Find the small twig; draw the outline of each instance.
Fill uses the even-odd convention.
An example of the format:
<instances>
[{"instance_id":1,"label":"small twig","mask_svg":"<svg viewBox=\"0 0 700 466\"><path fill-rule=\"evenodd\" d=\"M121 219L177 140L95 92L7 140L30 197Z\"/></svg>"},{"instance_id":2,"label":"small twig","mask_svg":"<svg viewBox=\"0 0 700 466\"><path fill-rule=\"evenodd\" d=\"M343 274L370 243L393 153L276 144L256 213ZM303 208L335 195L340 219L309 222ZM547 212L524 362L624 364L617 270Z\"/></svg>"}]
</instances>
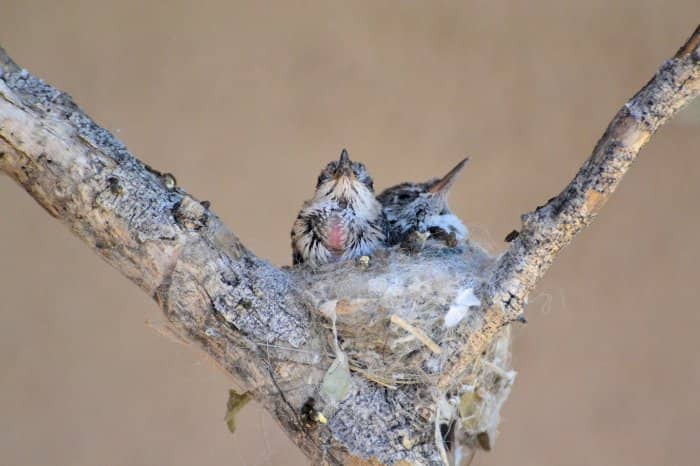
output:
<instances>
[{"instance_id":1,"label":"small twig","mask_svg":"<svg viewBox=\"0 0 700 466\"><path fill-rule=\"evenodd\" d=\"M442 349L420 329L412 325L407 322L402 318L397 315L391 315L390 322L398 326L411 334L424 344L430 351L437 355L442 354Z\"/></svg>"}]
</instances>

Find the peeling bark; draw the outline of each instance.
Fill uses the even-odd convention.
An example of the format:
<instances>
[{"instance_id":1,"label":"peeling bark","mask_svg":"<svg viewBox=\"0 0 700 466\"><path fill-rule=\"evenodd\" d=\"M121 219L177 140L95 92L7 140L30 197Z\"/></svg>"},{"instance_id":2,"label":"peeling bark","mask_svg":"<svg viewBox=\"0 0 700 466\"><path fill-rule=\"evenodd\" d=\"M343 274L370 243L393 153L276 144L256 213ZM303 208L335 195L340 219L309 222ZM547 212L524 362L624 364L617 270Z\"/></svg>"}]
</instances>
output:
<instances>
[{"instance_id":1,"label":"peeling bark","mask_svg":"<svg viewBox=\"0 0 700 466\"><path fill-rule=\"evenodd\" d=\"M435 342L440 353L447 351L448 364L434 387L416 383L389 390L353 372L351 388L324 425L309 419L304 407L317 395L324 375L334 359L330 330L319 320L316 301L302 285L305 279L292 269L278 269L250 253L207 206L176 185L175 179L140 162L111 134L98 126L77 107L71 98L19 68L0 47L0 169L21 185L50 215L64 223L93 250L155 299L177 334L200 345L230 376L276 417L295 443L317 464L441 464L442 442L433 434L444 400L465 400L465 383L476 376L474 361L495 344L504 326L521 319L528 295L562 249L593 220L651 136L684 105L700 93L700 27L688 41L618 113L573 181L557 196L524 217L521 232L509 235L510 246L490 268L478 291L483 307L457 328L451 342ZM488 408L496 414L510 387L496 387L501 396ZM358 268L347 273L362 274L367 281L382 271ZM320 272L314 279L331 287L334 274ZM472 447L490 448L492 439L476 439Z\"/></svg>"}]
</instances>

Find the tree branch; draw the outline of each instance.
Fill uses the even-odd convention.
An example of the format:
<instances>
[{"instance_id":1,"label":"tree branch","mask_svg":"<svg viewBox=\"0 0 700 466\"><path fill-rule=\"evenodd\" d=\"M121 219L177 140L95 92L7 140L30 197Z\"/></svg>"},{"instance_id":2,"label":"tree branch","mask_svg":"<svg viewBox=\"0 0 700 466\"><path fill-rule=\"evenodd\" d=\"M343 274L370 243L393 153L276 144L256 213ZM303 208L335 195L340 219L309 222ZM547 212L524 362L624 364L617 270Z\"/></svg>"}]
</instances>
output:
<instances>
[{"instance_id":1,"label":"tree branch","mask_svg":"<svg viewBox=\"0 0 700 466\"><path fill-rule=\"evenodd\" d=\"M489 338L500 327L521 318L529 294L547 271L561 250L571 242L575 235L591 223L636 159L640 151L660 127L700 93L700 25L673 58L664 63L652 79L619 110L596 145L592 154L569 184L561 193L533 211L522 216L522 228L505 253L500 256L482 293L492 305L483 325L490 325L491 332L466 338L467 342L455 359L454 365L445 374L439 383L442 388L451 386Z\"/></svg>"},{"instance_id":2,"label":"tree branch","mask_svg":"<svg viewBox=\"0 0 700 466\"><path fill-rule=\"evenodd\" d=\"M700 93L700 68L699 64L700 26L675 56L666 62L643 88L619 110L596 145L592 154L569 185L558 195L534 211L524 215L522 230L507 252L498 262L493 281L494 295L500 296L509 313L516 315L522 312L529 292L545 273L560 251L571 242L576 234L589 225L612 194L637 157L640 151L660 127Z\"/></svg>"},{"instance_id":3,"label":"tree branch","mask_svg":"<svg viewBox=\"0 0 700 466\"><path fill-rule=\"evenodd\" d=\"M395 249L377 254L370 265L342 264L313 274L297 268L280 270L253 255L207 206L176 185L174 178L137 161L118 140L87 117L69 97L20 69L0 47L0 170L18 182L49 214L63 222L92 249L156 300L177 333L200 346L279 421L292 439L317 464L438 464L446 458L442 436L455 428L471 448L491 448L499 410L510 389L508 324L521 318L529 294L559 253L595 216L655 131L700 92L700 27L689 40L617 114L585 164L563 192L523 218L522 231L496 261L471 244L461 252L438 251L408 258ZM424 377L407 381L394 372L388 380L370 372L362 357L371 353L394 358L387 349L408 344L412 350L394 360L403 370L411 360ZM380 347L353 355L348 316L356 316L386 334ZM456 328L446 329L442 319L446 307L459 302L462 293L475 289L482 307L473 308ZM349 353L352 372L345 386L330 390L328 381L340 373ZM323 418L309 414L312 396L321 402L315 408L327 415L327 425L317 422ZM422 273L419 287L410 276ZM388 294L395 306L386 308ZM402 322L401 328L393 328L390 322ZM342 393L335 399L327 393Z\"/></svg>"},{"instance_id":4,"label":"tree branch","mask_svg":"<svg viewBox=\"0 0 700 466\"><path fill-rule=\"evenodd\" d=\"M156 300L177 332L191 341L197 342L243 387L276 416L306 453L317 455L319 450L307 437L297 409L312 394L312 388L298 382L306 377L315 378L311 358L320 343L320 331L313 337L311 321L287 274L254 257L212 212L175 184L173 176L160 173L135 159L118 140L90 120L73 102L69 96L54 89L16 66L4 51L0 49L2 76L0 80L0 169L23 186L48 213L64 223L97 253Z\"/></svg>"}]
</instances>

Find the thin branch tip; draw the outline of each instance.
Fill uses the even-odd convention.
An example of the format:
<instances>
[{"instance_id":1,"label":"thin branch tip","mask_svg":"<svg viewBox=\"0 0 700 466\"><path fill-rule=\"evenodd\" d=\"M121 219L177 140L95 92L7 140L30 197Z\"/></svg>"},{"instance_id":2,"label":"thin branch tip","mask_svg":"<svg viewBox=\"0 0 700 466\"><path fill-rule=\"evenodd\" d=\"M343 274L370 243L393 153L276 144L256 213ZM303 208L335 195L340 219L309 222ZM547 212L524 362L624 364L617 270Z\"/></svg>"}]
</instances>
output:
<instances>
[{"instance_id":1,"label":"thin branch tip","mask_svg":"<svg viewBox=\"0 0 700 466\"><path fill-rule=\"evenodd\" d=\"M700 26L699 24L683 46L681 46L673 58L681 58L686 57L692 53L696 54L700 53ZM700 57L697 58L700 59Z\"/></svg>"}]
</instances>

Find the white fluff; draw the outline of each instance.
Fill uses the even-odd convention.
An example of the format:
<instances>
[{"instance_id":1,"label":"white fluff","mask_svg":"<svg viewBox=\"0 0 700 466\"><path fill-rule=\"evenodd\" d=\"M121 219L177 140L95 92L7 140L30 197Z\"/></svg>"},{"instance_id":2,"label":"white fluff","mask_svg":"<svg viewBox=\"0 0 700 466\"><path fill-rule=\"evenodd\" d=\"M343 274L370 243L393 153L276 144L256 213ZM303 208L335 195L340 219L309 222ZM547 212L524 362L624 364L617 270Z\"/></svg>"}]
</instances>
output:
<instances>
[{"instance_id":1,"label":"white fluff","mask_svg":"<svg viewBox=\"0 0 700 466\"><path fill-rule=\"evenodd\" d=\"M468 236L468 229L455 214L451 214L432 215L425 217L424 224L433 227L438 227L448 233L455 233L458 240L465 240Z\"/></svg>"},{"instance_id":2,"label":"white fluff","mask_svg":"<svg viewBox=\"0 0 700 466\"><path fill-rule=\"evenodd\" d=\"M455 326L464 318L471 307L479 306L481 304L479 299L476 296L472 288L467 288L462 290L458 293L444 318L444 324L447 329Z\"/></svg>"}]
</instances>

